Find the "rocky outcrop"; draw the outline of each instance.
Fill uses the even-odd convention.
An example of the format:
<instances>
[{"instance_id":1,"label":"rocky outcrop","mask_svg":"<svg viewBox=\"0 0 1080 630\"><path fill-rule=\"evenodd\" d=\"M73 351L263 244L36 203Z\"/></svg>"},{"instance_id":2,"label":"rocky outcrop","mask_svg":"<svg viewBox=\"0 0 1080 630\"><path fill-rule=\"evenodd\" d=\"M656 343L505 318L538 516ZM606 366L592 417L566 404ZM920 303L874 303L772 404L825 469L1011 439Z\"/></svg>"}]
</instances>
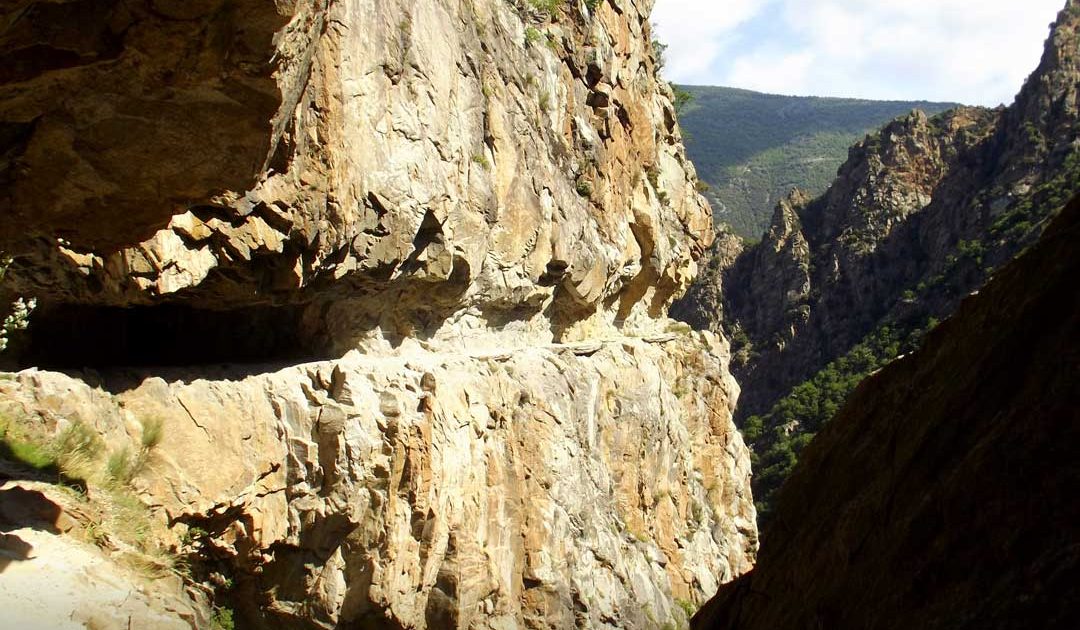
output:
<instances>
[{"instance_id":1,"label":"rocky outcrop","mask_svg":"<svg viewBox=\"0 0 1080 630\"><path fill-rule=\"evenodd\" d=\"M697 330L707 330L718 318L723 322L723 273L731 267L745 248L745 244L742 238L721 225L718 229L704 265L696 279L683 297L673 304L670 312L673 317L689 324Z\"/></svg>"},{"instance_id":2,"label":"rocky outcrop","mask_svg":"<svg viewBox=\"0 0 1080 630\"><path fill-rule=\"evenodd\" d=\"M954 251L955 241L923 247L912 234L918 214L953 203L938 192L947 189L946 175L961 171L991 136L997 112L963 107L931 120L918 111L894 122L853 148L832 187L815 201L797 192L778 205L773 223L761 241L726 270L725 310L729 329L741 331L752 347L749 364L739 366L738 374L747 389L739 417L765 412L780 396L856 344L886 316L905 290L912 288L930 271L930 262Z\"/></svg>"},{"instance_id":3,"label":"rocky outcrop","mask_svg":"<svg viewBox=\"0 0 1080 630\"><path fill-rule=\"evenodd\" d=\"M777 205L771 227L762 240L762 245L755 248L753 256L735 260L740 264L752 266L759 275L748 279L748 284L732 290L747 290L746 302L762 305L751 315L759 319L755 321L747 321L745 325L752 330L780 330L796 311L808 311L804 304L809 299L810 279L810 257L808 244L802 232L801 221L796 209L806 204L809 200L801 191L795 190ZM739 317L737 310L731 317Z\"/></svg>"},{"instance_id":4,"label":"rocky outcrop","mask_svg":"<svg viewBox=\"0 0 1080 630\"><path fill-rule=\"evenodd\" d=\"M1080 621L1080 592L1076 578L1080 563L1074 534L1080 526L1080 509L1073 499L1080 473L1072 448L1080 437L1080 402L1074 385L1080 377L1080 304L1075 287L1080 261L1076 240L1080 224L1080 196L1049 227L1037 245L999 272L981 292L965 300L955 315L930 334L924 346L863 382L832 422L807 447L793 475L781 491L758 565L751 573L726 586L694 618L693 628L1031 628L1074 628Z\"/></svg>"},{"instance_id":5,"label":"rocky outcrop","mask_svg":"<svg viewBox=\"0 0 1080 630\"><path fill-rule=\"evenodd\" d=\"M3 183L0 249L14 257L4 288L39 300L27 337L11 343L25 368L0 386L16 418L50 435L78 421L106 437L131 440L140 417L162 418L165 436L135 485L157 518L171 526L175 552L192 563L193 580L252 627L529 628L645 628L685 622L686 610L750 567L757 546L747 451L730 418L738 390L728 371L728 345L721 337L691 332L666 318L668 304L687 287L712 239L711 217L683 151L668 85L658 78L648 26L649 0L567 3L353 0L262 3L68 0L4 6L0 54L14 70L0 77L0 179Z\"/></svg>"},{"instance_id":6,"label":"rocky outcrop","mask_svg":"<svg viewBox=\"0 0 1080 630\"><path fill-rule=\"evenodd\" d=\"M188 589L178 575L154 571L155 567L123 561L87 541L95 531L101 533L99 515L86 508L97 504L82 501L69 489L46 482L8 477L14 471L0 461L0 574L0 599L4 604L6 626L13 628L71 630L98 628L152 627L173 630L210 627L212 615L204 595Z\"/></svg>"},{"instance_id":7,"label":"rocky outcrop","mask_svg":"<svg viewBox=\"0 0 1080 630\"><path fill-rule=\"evenodd\" d=\"M253 627L335 627L369 624L374 627L431 628L581 627L630 628L685 623L685 611L674 602L702 602L720 584L750 569L757 540L749 489L749 456L730 420L736 385L722 375L725 349L711 335L695 335L447 354L416 349L380 356L351 353L339 361L307 364L233 380L208 372L118 375L94 388L81 378L28 370L0 387L18 412L46 426L80 421L119 438L142 417L162 419L165 435L139 488L178 532L201 531L195 565L234 577L229 600Z\"/></svg>"},{"instance_id":8,"label":"rocky outcrop","mask_svg":"<svg viewBox=\"0 0 1080 630\"><path fill-rule=\"evenodd\" d=\"M535 318L537 328L557 327L557 336L589 316L606 322L661 315L669 300L688 284L712 235L708 209L693 187L693 173L680 143L668 86L657 78L648 31L649 2L559 3L550 15L525 2L364 1L129 3L72 1L22 4L8 10L9 27L1 43L9 59L32 58L0 86L6 180L0 248L16 258L9 277L14 291L38 296L43 314L55 304L134 305L178 304L203 309L297 305L304 344L345 351L368 330L435 333L450 316L468 317L474 327ZM69 43L73 28L86 31Z\"/></svg>"}]
</instances>

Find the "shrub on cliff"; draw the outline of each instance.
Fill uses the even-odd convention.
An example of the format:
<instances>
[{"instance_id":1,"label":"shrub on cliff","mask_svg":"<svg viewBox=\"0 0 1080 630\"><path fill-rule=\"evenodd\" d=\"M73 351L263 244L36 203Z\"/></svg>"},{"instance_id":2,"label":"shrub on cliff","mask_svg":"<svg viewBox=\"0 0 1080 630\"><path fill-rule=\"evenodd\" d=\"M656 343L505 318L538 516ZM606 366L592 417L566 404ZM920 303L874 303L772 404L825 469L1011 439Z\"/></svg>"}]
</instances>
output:
<instances>
[{"instance_id":1,"label":"shrub on cliff","mask_svg":"<svg viewBox=\"0 0 1080 630\"><path fill-rule=\"evenodd\" d=\"M766 519L770 510L773 496L793 469L802 450L816 434L836 413L847 397L863 379L900 355L918 347L925 333L938 323L932 318L923 327L912 330L899 326L884 325L869 335L845 355L829 364L811 378L794 388L765 414L747 418L741 429L745 439L751 446L754 471L753 489L759 516Z\"/></svg>"},{"instance_id":2,"label":"shrub on cliff","mask_svg":"<svg viewBox=\"0 0 1080 630\"><path fill-rule=\"evenodd\" d=\"M36 306L35 298L25 299L19 296L10 307L10 312L0 325L0 352L6 350L11 334L17 331L24 330L28 327L30 314ZM12 260L0 254L0 281L1 283Z\"/></svg>"}]
</instances>

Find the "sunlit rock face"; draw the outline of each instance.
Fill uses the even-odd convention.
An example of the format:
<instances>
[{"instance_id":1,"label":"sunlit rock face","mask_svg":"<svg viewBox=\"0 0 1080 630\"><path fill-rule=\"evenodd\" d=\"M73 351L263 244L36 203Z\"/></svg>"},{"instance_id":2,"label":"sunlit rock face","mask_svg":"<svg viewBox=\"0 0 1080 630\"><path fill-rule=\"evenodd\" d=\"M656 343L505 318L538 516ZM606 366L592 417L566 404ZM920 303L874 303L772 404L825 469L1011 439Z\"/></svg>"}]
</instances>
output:
<instances>
[{"instance_id":1,"label":"sunlit rock face","mask_svg":"<svg viewBox=\"0 0 1080 630\"><path fill-rule=\"evenodd\" d=\"M554 16L506 1L484 2L76 2L31 4L0 42L10 58L23 60L0 87L5 153L4 250L20 257L12 275L19 289L53 303L144 305L167 301L207 308L300 304L310 308L302 323L309 338L340 349L356 333L373 328L438 330L453 315L482 326L512 318L563 333L588 317L604 320L657 316L696 273L695 261L712 240L709 215L678 136L668 86L656 78L647 19L651 3L620 2L562 6Z\"/></svg>"},{"instance_id":2,"label":"sunlit rock face","mask_svg":"<svg viewBox=\"0 0 1080 630\"><path fill-rule=\"evenodd\" d=\"M63 374L30 370L0 385L4 398L41 424L82 421L108 436L121 436L141 418L161 418L166 434L139 486L167 521L206 532L196 563L228 568L236 584L231 596L243 617L274 627L335 627L356 623L415 628L599 627L630 628L686 622L686 611L676 602L703 602L718 586L751 568L757 541L749 483L749 455L730 419L737 388L724 370L727 348L709 333L478 352L412 351L377 356L351 353L341 359L249 374L178 369L113 375L100 389Z\"/></svg>"},{"instance_id":3,"label":"sunlit rock face","mask_svg":"<svg viewBox=\"0 0 1080 630\"><path fill-rule=\"evenodd\" d=\"M0 113L1 249L15 257L6 287L39 300L28 335L12 343L22 365L66 370L25 369L0 387L20 417L54 433L79 420L107 437L133 432L142 416L164 419L164 439L136 486L192 563L194 580L253 627L522 628L648 628L685 623L688 611L751 566L757 545L747 451L730 418L739 391L728 371L728 343L716 335L692 332L666 318L668 304L690 283L713 236L710 215L684 153L667 84L657 78L648 21L651 2L563 3L552 14L506 0L276 2L29 2L2 9L11 26L0 37Z\"/></svg>"}]
</instances>

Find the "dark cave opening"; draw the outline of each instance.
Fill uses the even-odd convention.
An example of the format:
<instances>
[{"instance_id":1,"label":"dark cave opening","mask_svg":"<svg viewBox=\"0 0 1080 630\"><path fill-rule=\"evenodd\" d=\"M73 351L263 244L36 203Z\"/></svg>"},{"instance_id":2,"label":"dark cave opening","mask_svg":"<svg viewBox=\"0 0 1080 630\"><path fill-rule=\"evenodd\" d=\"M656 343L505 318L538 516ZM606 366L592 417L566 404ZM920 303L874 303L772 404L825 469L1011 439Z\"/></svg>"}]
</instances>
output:
<instances>
[{"instance_id":1,"label":"dark cave opening","mask_svg":"<svg viewBox=\"0 0 1080 630\"><path fill-rule=\"evenodd\" d=\"M261 306L224 310L201 309L183 305L140 306L127 308L59 304L43 306L34 312L25 344L18 353L20 365L53 369L92 367L181 366L232 363L266 363L315 359L319 353L301 334L304 306Z\"/></svg>"}]
</instances>

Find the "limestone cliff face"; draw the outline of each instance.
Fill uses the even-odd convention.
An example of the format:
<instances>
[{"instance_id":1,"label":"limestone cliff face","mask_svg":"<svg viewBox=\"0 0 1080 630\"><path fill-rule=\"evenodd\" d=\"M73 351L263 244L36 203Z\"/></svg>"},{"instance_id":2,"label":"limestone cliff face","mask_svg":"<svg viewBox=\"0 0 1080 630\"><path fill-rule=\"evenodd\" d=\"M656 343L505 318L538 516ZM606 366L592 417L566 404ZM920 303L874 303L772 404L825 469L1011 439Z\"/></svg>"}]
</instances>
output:
<instances>
[{"instance_id":1,"label":"limestone cliff face","mask_svg":"<svg viewBox=\"0 0 1080 630\"><path fill-rule=\"evenodd\" d=\"M784 201L762 242L744 252L718 275L723 276L722 304L678 305L678 314L690 309L724 314L707 322L713 331L722 328L745 335L744 354L749 360L735 371L743 389L739 417L765 413L782 396L885 324L907 329L950 314L961 298L984 283L989 273L1034 241L1052 216L1077 189L1080 178L1080 59L1076 56L1080 9L1070 0L1055 25L1041 63L1010 108L994 110L962 107L929 119L919 111L897 120L853 147L834 184L820 198ZM686 300L708 295L695 288Z\"/></svg>"},{"instance_id":2,"label":"limestone cliff face","mask_svg":"<svg viewBox=\"0 0 1080 630\"><path fill-rule=\"evenodd\" d=\"M694 618L693 628L821 628L1074 628L1080 621L1080 591L1075 577L1080 566L1074 535L1080 525L1080 509L1073 499L1080 475L1072 445L1080 438L1080 402L1075 385L1080 375L1080 305L1074 282L1080 270L1080 200L1077 196L1032 248L996 274L981 292L963 301L954 317L934 330L919 351L898 360L862 383L833 421L810 444L779 497L758 564L751 573L724 587Z\"/></svg>"},{"instance_id":3,"label":"limestone cliff face","mask_svg":"<svg viewBox=\"0 0 1080 630\"><path fill-rule=\"evenodd\" d=\"M55 434L78 420L118 439L144 416L164 418L165 434L152 466L135 481L144 501L174 530L176 551L192 561L194 577L252 627L528 628L646 628L679 623L719 585L749 569L757 546L746 449L730 418L739 391L729 373L727 341L667 321L667 304L687 287L712 239L711 219L681 145L669 88L657 78L648 23L651 2L556 3L549 13L523 1L353 0L291 2L70 1L5 6L0 55L8 62L0 86L1 249L15 257L5 289L40 300L27 338L13 342L23 365L51 365L66 373L27 369L1 385L19 420ZM194 366L126 369L129 364Z\"/></svg>"},{"instance_id":4,"label":"limestone cliff face","mask_svg":"<svg viewBox=\"0 0 1080 630\"><path fill-rule=\"evenodd\" d=\"M749 455L730 421L735 386L724 369L725 348L707 334L484 352L361 354L228 380L210 371L118 374L97 388L73 376L30 370L0 385L9 405L46 428L79 421L121 438L141 416L163 419L165 437L139 487L180 535L190 527L205 532L194 548L185 548L197 570L224 572L236 581L226 600L254 627L378 627L429 628L644 628L687 620L676 601L701 602L721 584L750 569L757 542L749 491Z\"/></svg>"},{"instance_id":5,"label":"limestone cliff face","mask_svg":"<svg viewBox=\"0 0 1080 630\"><path fill-rule=\"evenodd\" d=\"M475 327L510 317L565 327L602 312L606 320L659 315L696 272L695 260L712 240L707 208L692 186L693 173L678 137L668 87L655 76L647 18L651 2L565 3L551 16L524 2L352 1L167 3L137 2L26 3L9 11L13 24L2 43L9 59L31 58L0 87L0 120L6 121L3 249L19 259L11 274L17 289L47 302L128 305L168 302L214 309L259 305L301 305L305 341L345 349L359 330L438 329L450 315L467 316ZM89 24L74 46L67 36Z\"/></svg>"},{"instance_id":6,"label":"limestone cliff face","mask_svg":"<svg viewBox=\"0 0 1080 630\"><path fill-rule=\"evenodd\" d=\"M724 226L719 226L712 245L709 249L705 263L686 294L672 305L671 316L688 323L697 330L709 330L718 321L726 321L723 314L723 274L733 265L745 248L745 243L739 236Z\"/></svg>"}]
</instances>

